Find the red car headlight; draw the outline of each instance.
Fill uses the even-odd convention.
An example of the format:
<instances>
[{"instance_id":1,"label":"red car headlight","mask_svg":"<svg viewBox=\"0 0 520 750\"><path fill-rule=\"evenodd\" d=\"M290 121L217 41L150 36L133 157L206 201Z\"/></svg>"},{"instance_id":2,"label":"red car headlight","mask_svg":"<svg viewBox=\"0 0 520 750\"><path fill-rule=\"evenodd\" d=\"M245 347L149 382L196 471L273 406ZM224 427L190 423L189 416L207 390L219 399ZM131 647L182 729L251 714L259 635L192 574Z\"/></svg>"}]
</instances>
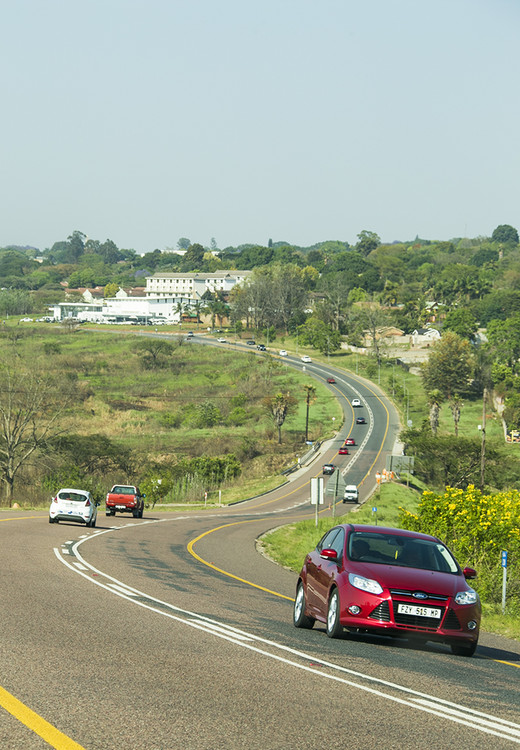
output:
<instances>
[{"instance_id":1,"label":"red car headlight","mask_svg":"<svg viewBox=\"0 0 520 750\"><path fill-rule=\"evenodd\" d=\"M377 595L383 594L383 588L376 580L367 578L353 573L349 573L349 583L354 587L363 591Z\"/></svg>"},{"instance_id":2,"label":"red car headlight","mask_svg":"<svg viewBox=\"0 0 520 750\"><path fill-rule=\"evenodd\" d=\"M456 594L454 599L457 604L462 605L472 605L478 603L478 597L477 593L472 589L465 591L461 591Z\"/></svg>"}]
</instances>

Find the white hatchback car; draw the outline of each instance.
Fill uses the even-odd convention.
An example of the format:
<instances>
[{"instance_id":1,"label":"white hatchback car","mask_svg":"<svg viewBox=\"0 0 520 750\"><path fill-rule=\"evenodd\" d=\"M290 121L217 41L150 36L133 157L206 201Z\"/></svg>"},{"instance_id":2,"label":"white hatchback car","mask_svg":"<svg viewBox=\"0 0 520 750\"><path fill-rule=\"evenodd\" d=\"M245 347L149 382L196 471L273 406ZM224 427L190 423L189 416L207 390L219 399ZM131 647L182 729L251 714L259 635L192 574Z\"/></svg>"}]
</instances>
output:
<instances>
[{"instance_id":1,"label":"white hatchback car","mask_svg":"<svg viewBox=\"0 0 520 750\"><path fill-rule=\"evenodd\" d=\"M360 399L356 398L354 398L351 403L352 405L352 407L361 407L362 404L361 403Z\"/></svg>"},{"instance_id":2,"label":"white hatchback car","mask_svg":"<svg viewBox=\"0 0 520 750\"><path fill-rule=\"evenodd\" d=\"M303 355L301 358L301 361L305 363L310 363L312 362L311 357L307 355Z\"/></svg>"},{"instance_id":3,"label":"white hatchback car","mask_svg":"<svg viewBox=\"0 0 520 750\"><path fill-rule=\"evenodd\" d=\"M279 351L279 355L284 357L288 356L288 352L286 350L282 349Z\"/></svg>"},{"instance_id":4,"label":"white hatchback car","mask_svg":"<svg viewBox=\"0 0 520 750\"><path fill-rule=\"evenodd\" d=\"M90 527L95 527L97 516L97 507L99 504L94 501L90 492L77 489L65 488L60 490L56 494L52 499L49 514L49 523L57 523L60 521L68 521L82 523Z\"/></svg>"}]
</instances>

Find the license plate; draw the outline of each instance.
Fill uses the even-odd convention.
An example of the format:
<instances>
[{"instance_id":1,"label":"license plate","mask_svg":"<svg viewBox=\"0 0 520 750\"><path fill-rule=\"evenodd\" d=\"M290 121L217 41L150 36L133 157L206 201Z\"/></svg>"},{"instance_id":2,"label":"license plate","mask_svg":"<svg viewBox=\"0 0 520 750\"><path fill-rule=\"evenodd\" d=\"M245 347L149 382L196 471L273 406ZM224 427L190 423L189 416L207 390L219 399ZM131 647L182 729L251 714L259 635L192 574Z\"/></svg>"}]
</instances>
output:
<instances>
[{"instance_id":1,"label":"license plate","mask_svg":"<svg viewBox=\"0 0 520 750\"><path fill-rule=\"evenodd\" d=\"M126 506L122 505L117 505L116 508L116 510L126 510Z\"/></svg>"},{"instance_id":2,"label":"license plate","mask_svg":"<svg viewBox=\"0 0 520 750\"><path fill-rule=\"evenodd\" d=\"M439 609L421 606L410 605L404 604L398 604L398 612L402 614L420 616L434 618L441 618L441 610Z\"/></svg>"}]
</instances>

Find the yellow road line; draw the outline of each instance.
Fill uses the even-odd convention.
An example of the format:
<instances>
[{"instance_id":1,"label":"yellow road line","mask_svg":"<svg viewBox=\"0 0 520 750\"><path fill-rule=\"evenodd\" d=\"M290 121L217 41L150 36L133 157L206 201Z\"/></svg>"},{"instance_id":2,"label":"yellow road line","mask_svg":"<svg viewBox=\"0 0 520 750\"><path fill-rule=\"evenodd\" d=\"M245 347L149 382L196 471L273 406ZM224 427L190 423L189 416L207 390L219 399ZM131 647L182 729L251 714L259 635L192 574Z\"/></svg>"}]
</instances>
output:
<instances>
[{"instance_id":1,"label":"yellow road line","mask_svg":"<svg viewBox=\"0 0 520 750\"><path fill-rule=\"evenodd\" d=\"M494 659L493 660L493 661L518 668L520 668L520 664L502 660Z\"/></svg>"},{"instance_id":2,"label":"yellow road line","mask_svg":"<svg viewBox=\"0 0 520 750\"><path fill-rule=\"evenodd\" d=\"M219 568L213 564L202 558L194 551L193 546L197 541L214 532L230 526L238 525L246 523L252 523L261 519L255 519L253 520L242 521L225 524L207 531L190 541L187 547L190 554L203 564L224 575L278 597L293 601L293 598L271 590L230 573Z\"/></svg>"},{"instance_id":3,"label":"yellow road line","mask_svg":"<svg viewBox=\"0 0 520 750\"><path fill-rule=\"evenodd\" d=\"M27 520L32 519L41 519L46 517L44 516L19 516L21 517L4 518L0 518L0 522L7 521Z\"/></svg>"},{"instance_id":4,"label":"yellow road line","mask_svg":"<svg viewBox=\"0 0 520 750\"><path fill-rule=\"evenodd\" d=\"M84 750L84 748L61 732L40 716L26 706L20 701L0 686L0 706L1 706L23 724L38 735L52 747L58 750Z\"/></svg>"}]
</instances>

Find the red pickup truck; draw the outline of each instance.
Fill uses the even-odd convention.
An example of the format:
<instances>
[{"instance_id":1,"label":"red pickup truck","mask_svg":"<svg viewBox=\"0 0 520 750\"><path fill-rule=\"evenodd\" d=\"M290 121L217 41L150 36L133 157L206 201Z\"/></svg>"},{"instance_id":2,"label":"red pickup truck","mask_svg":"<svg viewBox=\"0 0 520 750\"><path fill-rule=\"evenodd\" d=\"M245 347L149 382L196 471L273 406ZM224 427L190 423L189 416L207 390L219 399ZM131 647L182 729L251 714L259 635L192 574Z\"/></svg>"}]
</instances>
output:
<instances>
[{"instance_id":1,"label":"red pickup truck","mask_svg":"<svg viewBox=\"0 0 520 750\"><path fill-rule=\"evenodd\" d=\"M144 502L145 495L141 493L137 486L123 485L114 485L106 497L106 516L112 516L119 512L131 512L134 518L143 518Z\"/></svg>"}]
</instances>

